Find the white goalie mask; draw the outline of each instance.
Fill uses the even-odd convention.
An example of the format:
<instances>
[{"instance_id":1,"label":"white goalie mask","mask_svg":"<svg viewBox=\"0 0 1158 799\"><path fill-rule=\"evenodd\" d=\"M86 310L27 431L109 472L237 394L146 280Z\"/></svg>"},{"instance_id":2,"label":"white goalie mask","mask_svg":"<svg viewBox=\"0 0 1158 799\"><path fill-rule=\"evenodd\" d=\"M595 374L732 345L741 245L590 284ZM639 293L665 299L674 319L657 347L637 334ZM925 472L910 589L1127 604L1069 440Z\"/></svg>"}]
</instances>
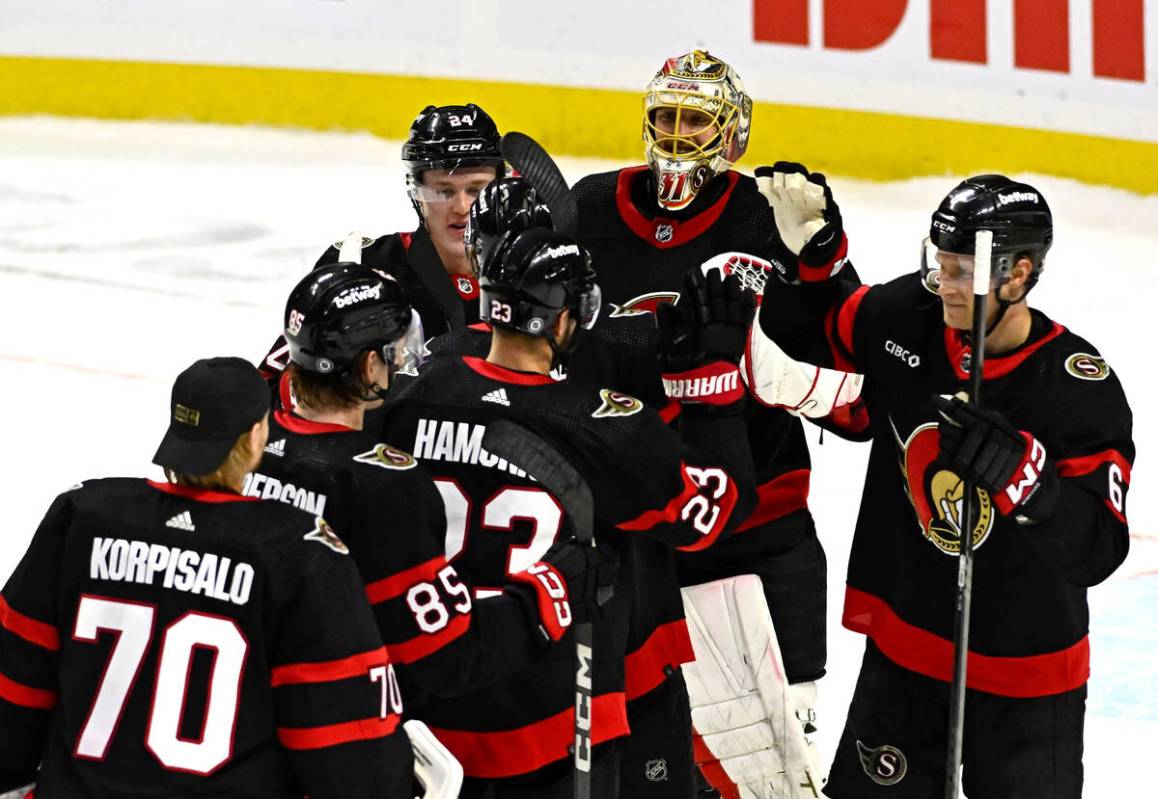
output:
<instances>
[{"instance_id":1,"label":"white goalie mask","mask_svg":"<svg viewBox=\"0 0 1158 799\"><path fill-rule=\"evenodd\" d=\"M657 180L657 203L666 210L679 210L688 206L702 188L713 178L729 169L746 151L750 132L752 101L745 92L739 77L729 65L704 51L695 51L669 59L651 81L645 93L643 134L647 160Z\"/></svg>"}]
</instances>

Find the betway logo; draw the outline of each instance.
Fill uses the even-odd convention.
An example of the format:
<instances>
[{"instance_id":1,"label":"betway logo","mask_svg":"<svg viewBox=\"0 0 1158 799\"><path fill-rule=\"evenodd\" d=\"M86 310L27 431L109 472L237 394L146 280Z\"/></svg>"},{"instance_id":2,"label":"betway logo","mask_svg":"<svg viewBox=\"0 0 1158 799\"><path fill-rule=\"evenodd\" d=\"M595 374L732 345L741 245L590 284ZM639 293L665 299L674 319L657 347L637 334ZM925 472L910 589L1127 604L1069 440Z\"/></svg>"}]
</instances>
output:
<instances>
[{"instance_id":1,"label":"betway logo","mask_svg":"<svg viewBox=\"0 0 1158 799\"><path fill-rule=\"evenodd\" d=\"M997 199L1000 206L1004 206L1012 203L1021 202L1031 202L1036 204L1039 200L1039 196L1035 193L1031 192L1012 192L1007 194L999 194Z\"/></svg>"},{"instance_id":2,"label":"betway logo","mask_svg":"<svg viewBox=\"0 0 1158 799\"><path fill-rule=\"evenodd\" d=\"M667 396L672 399L692 399L704 397L709 397L736 391L739 383L739 372L734 370L723 374L695 378L663 379L663 383Z\"/></svg>"},{"instance_id":3,"label":"betway logo","mask_svg":"<svg viewBox=\"0 0 1158 799\"><path fill-rule=\"evenodd\" d=\"M381 285L365 286L348 289L339 294L334 300L334 305L339 309L344 308L350 305L370 299L380 299L381 295Z\"/></svg>"}]
</instances>

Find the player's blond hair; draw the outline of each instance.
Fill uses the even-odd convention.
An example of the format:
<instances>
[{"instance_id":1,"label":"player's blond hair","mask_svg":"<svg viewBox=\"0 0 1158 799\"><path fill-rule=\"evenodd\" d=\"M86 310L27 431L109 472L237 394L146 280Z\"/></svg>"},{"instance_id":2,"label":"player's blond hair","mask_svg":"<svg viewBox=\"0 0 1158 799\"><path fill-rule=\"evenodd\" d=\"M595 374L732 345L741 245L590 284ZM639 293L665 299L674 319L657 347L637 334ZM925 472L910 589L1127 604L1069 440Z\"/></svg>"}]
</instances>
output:
<instances>
[{"instance_id":1,"label":"player's blond hair","mask_svg":"<svg viewBox=\"0 0 1158 799\"><path fill-rule=\"evenodd\" d=\"M239 436L227 456L215 470L205 475L188 475L166 468L166 477L173 483L200 489L233 492L234 486L245 480L245 475L249 472L256 453L250 443L252 426Z\"/></svg>"}]
</instances>

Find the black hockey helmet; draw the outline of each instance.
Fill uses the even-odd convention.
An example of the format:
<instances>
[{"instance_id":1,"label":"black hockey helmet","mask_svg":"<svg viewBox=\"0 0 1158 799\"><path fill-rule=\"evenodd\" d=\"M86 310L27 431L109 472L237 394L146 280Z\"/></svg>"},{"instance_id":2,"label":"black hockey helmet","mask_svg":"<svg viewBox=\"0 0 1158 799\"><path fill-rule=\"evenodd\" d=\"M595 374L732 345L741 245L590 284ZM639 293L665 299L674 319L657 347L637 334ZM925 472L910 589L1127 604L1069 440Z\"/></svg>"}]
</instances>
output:
<instances>
[{"instance_id":1,"label":"black hockey helmet","mask_svg":"<svg viewBox=\"0 0 1158 799\"><path fill-rule=\"evenodd\" d=\"M503 234L509 231L517 232L531 228L554 229L551 214L547 206L541 202L533 186L522 177L499 178L488 184L471 206L465 236L466 250L476 273L481 272L481 267Z\"/></svg>"},{"instance_id":2,"label":"black hockey helmet","mask_svg":"<svg viewBox=\"0 0 1158 799\"><path fill-rule=\"evenodd\" d=\"M970 178L962 182L947 195L932 216L929 241L939 250L958 254L973 255L976 232L989 229L993 234L992 259L993 272L1000 282L1004 281L1017 260L1024 257L1032 261L1033 269L1027 285L1031 287L1036 282L1053 238L1051 211L1043 195L1030 185L1014 181L1002 175L990 174Z\"/></svg>"},{"instance_id":3,"label":"black hockey helmet","mask_svg":"<svg viewBox=\"0 0 1158 799\"><path fill-rule=\"evenodd\" d=\"M291 293L287 302L284 320L291 361L300 368L313 373L342 375L350 372L358 356L369 350L377 351L387 364L399 368L424 353L421 321L416 311L412 310L400 284L386 273L356 263L341 262L317 268L301 280Z\"/></svg>"},{"instance_id":4,"label":"black hockey helmet","mask_svg":"<svg viewBox=\"0 0 1158 799\"><path fill-rule=\"evenodd\" d=\"M550 334L561 311L567 308L579 326L588 329L594 325L601 305L601 295L588 251L572 238L541 227L504 233L483 264L480 273L480 317L492 325L547 339L555 349L556 343Z\"/></svg>"},{"instance_id":5,"label":"black hockey helmet","mask_svg":"<svg viewBox=\"0 0 1158 799\"><path fill-rule=\"evenodd\" d=\"M500 135L492 118L482 109L473 103L468 105L427 106L412 123L407 140L402 146L401 157L406 170L408 187L419 185L423 172L433 169L456 169L461 167L496 166L499 175L503 174L504 160L500 150Z\"/></svg>"}]
</instances>

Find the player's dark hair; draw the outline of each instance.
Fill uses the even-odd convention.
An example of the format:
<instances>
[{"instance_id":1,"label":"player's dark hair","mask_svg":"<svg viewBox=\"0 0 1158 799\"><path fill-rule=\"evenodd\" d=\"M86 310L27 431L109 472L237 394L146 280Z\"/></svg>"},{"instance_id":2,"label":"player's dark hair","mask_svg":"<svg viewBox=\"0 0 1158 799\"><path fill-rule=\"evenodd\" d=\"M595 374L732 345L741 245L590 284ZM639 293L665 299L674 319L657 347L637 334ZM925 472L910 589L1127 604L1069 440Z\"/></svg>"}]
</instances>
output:
<instances>
[{"instance_id":1,"label":"player's dark hair","mask_svg":"<svg viewBox=\"0 0 1158 799\"><path fill-rule=\"evenodd\" d=\"M361 377L361 366L370 351L367 350L355 358L355 368L345 372L324 374L307 370L291 362L287 368L294 394L298 403L313 410L334 409L344 409L361 406L365 399L368 390Z\"/></svg>"}]
</instances>

